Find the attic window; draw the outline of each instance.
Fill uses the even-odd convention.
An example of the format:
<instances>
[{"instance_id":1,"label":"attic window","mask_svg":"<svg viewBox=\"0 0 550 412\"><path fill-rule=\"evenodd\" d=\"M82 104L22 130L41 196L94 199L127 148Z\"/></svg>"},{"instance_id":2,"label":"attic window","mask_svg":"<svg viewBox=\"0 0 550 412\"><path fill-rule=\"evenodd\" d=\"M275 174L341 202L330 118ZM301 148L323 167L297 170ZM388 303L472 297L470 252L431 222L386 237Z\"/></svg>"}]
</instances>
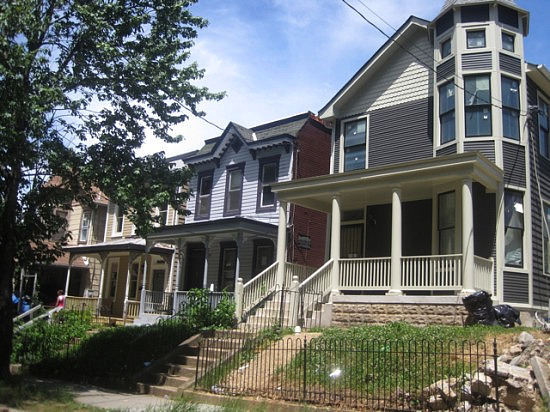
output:
<instances>
[{"instance_id":1,"label":"attic window","mask_svg":"<svg viewBox=\"0 0 550 412\"><path fill-rule=\"evenodd\" d=\"M501 5L498 5L498 18L501 23L517 28L519 27L519 20L517 11Z\"/></svg>"},{"instance_id":2,"label":"attic window","mask_svg":"<svg viewBox=\"0 0 550 412\"><path fill-rule=\"evenodd\" d=\"M488 5L477 5L475 6L468 6L462 7L461 12L461 20L463 23L472 22L483 22L489 20L489 9Z\"/></svg>"},{"instance_id":3,"label":"attic window","mask_svg":"<svg viewBox=\"0 0 550 412\"><path fill-rule=\"evenodd\" d=\"M236 137L232 139L231 146L235 152L236 153L238 153L242 146L243 145L240 139Z\"/></svg>"}]
</instances>

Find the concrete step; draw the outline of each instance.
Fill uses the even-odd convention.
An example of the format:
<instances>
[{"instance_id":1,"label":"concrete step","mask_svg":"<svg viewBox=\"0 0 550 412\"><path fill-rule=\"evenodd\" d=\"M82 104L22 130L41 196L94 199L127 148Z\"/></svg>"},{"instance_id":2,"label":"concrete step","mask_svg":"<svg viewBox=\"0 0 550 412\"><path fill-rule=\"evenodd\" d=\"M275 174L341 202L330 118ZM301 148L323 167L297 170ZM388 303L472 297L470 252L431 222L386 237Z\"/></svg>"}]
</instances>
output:
<instances>
[{"instance_id":1,"label":"concrete step","mask_svg":"<svg viewBox=\"0 0 550 412\"><path fill-rule=\"evenodd\" d=\"M194 382L195 373L193 370L193 373L191 377L185 376L167 375L164 379L163 386L167 386L171 387L182 388L188 386L189 384Z\"/></svg>"},{"instance_id":2,"label":"concrete step","mask_svg":"<svg viewBox=\"0 0 550 412\"><path fill-rule=\"evenodd\" d=\"M161 386L155 385L151 385L150 384L148 393L155 396L162 397L168 396L170 398L174 398L181 394L184 390L181 388L170 386L165 385Z\"/></svg>"}]
</instances>

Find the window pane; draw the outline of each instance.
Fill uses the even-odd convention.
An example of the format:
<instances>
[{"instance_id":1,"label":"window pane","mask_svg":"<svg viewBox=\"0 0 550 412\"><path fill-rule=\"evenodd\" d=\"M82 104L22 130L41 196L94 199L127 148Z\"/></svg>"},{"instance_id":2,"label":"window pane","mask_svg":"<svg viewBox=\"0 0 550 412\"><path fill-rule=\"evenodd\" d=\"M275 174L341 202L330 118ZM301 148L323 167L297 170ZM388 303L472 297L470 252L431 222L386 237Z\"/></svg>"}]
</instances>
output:
<instances>
[{"instance_id":1,"label":"window pane","mask_svg":"<svg viewBox=\"0 0 550 412\"><path fill-rule=\"evenodd\" d=\"M519 112L515 110L511 110L509 109L503 108L503 134L504 136L512 139L519 140Z\"/></svg>"},{"instance_id":2,"label":"window pane","mask_svg":"<svg viewBox=\"0 0 550 412\"><path fill-rule=\"evenodd\" d=\"M274 193L271 191L271 186L264 186L262 189L262 199L261 206L265 206L274 205L275 203L275 197Z\"/></svg>"},{"instance_id":3,"label":"window pane","mask_svg":"<svg viewBox=\"0 0 550 412\"><path fill-rule=\"evenodd\" d=\"M453 111L446 114L441 115L441 144L446 143L455 139L455 112Z\"/></svg>"},{"instance_id":4,"label":"window pane","mask_svg":"<svg viewBox=\"0 0 550 412\"><path fill-rule=\"evenodd\" d=\"M520 105L519 98L519 81L506 77L502 77L502 99L503 105L513 108L519 109Z\"/></svg>"},{"instance_id":5,"label":"window pane","mask_svg":"<svg viewBox=\"0 0 550 412\"><path fill-rule=\"evenodd\" d=\"M364 145L358 145L360 146L348 147L345 148L344 158L345 166L343 170L348 171L366 168L365 167L366 150Z\"/></svg>"},{"instance_id":6,"label":"window pane","mask_svg":"<svg viewBox=\"0 0 550 412\"><path fill-rule=\"evenodd\" d=\"M543 225L542 227L544 243L543 244L544 268L544 273L550 274L550 246L549 235L548 231L550 227L550 206L546 205L545 204L544 209L546 222L546 226L543 221Z\"/></svg>"},{"instance_id":7,"label":"window pane","mask_svg":"<svg viewBox=\"0 0 550 412\"><path fill-rule=\"evenodd\" d=\"M230 178L229 190L232 191L236 190L240 190L242 183L242 173L240 169L238 169L230 172L229 178Z\"/></svg>"},{"instance_id":8,"label":"window pane","mask_svg":"<svg viewBox=\"0 0 550 412\"><path fill-rule=\"evenodd\" d=\"M344 147L348 147L366 143L366 121L362 120L360 121L350 122L345 124Z\"/></svg>"},{"instance_id":9,"label":"window pane","mask_svg":"<svg viewBox=\"0 0 550 412\"><path fill-rule=\"evenodd\" d=\"M208 195L211 193L212 185L212 177L210 176L206 176L201 179L200 192L201 195Z\"/></svg>"},{"instance_id":10,"label":"window pane","mask_svg":"<svg viewBox=\"0 0 550 412\"><path fill-rule=\"evenodd\" d=\"M440 89L440 93L439 97L440 101L440 113L444 113L455 109L455 90L454 83L451 82L441 86Z\"/></svg>"},{"instance_id":11,"label":"window pane","mask_svg":"<svg viewBox=\"0 0 550 412\"><path fill-rule=\"evenodd\" d=\"M440 230L439 235L439 254L451 254L455 253L455 229L453 228L448 229Z\"/></svg>"},{"instance_id":12,"label":"window pane","mask_svg":"<svg viewBox=\"0 0 550 412\"><path fill-rule=\"evenodd\" d=\"M444 58L450 55L452 51L451 39L449 39L441 43L441 58Z\"/></svg>"},{"instance_id":13,"label":"window pane","mask_svg":"<svg viewBox=\"0 0 550 412\"><path fill-rule=\"evenodd\" d=\"M209 214L210 206L210 196L205 196L200 198L199 205L199 215L201 216L205 216Z\"/></svg>"},{"instance_id":14,"label":"window pane","mask_svg":"<svg viewBox=\"0 0 550 412\"><path fill-rule=\"evenodd\" d=\"M450 193L439 194L439 210L438 225L439 229L451 228L455 226L455 192L448 192Z\"/></svg>"},{"instance_id":15,"label":"window pane","mask_svg":"<svg viewBox=\"0 0 550 412\"><path fill-rule=\"evenodd\" d=\"M465 101L467 106L478 105L487 105L491 103L490 92L490 80L489 76L484 75L482 76L473 76L465 78Z\"/></svg>"},{"instance_id":16,"label":"window pane","mask_svg":"<svg viewBox=\"0 0 550 412\"><path fill-rule=\"evenodd\" d=\"M466 136L470 137L475 136L486 136L491 134L491 112L489 107L475 107L471 108L467 108L466 113Z\"/></svg>"},{"instance_id":17,"label":"window pane","mask_svg":"<svg viewBox=\"0 0 550 412\"><path fill-rule=\"evenodd\" d=\"M502 33L502 48L509 51L514 52L515 48L515 37L512 35L506 33Z\"/></svg>"},{"instance_id":18,"label":"window pane","mask_svg":"<svg viewBox=\"0 0 550 412\"><path fill-rule=\"evenodd\" d=\"M523 193L517 192L507 191L505 197L505 225L508 227L523 229Z\"/></svg>"},{"instance_id":19,"label":"window pane","mask_svg":"<svg viewBox=\"0 0 550 412\"><path fill-rule=\"evenodd\" d=\"M510 266L514 266L523 267L523 230L519 229L510 228L506 228L505 237L505 264Z\"/></svg>"},{"instance_id":20,"label":"window pane","mask_svg":"<svg viewBox=\"0 0 550 412\"><path fill-rule=\"evenodd\" d=\"M550 159L550 153L549 130L549 126L548 105L544 101L539 99L539 149L541 154L546 157Z\"/></svg>"},{"instance_id":21,"label":"window pane","mask_svg":"<svg viewBox=\"0 0 550 412\"><path fill-rule=\"evenodd\" d=\"M241 193L240 191L232 191L228 193L229 199L228 206L228 210L233 211L238 210L240 207Z\"/></svg>"},{"instance_id":22,"label":"window pane","mask_svg":"<svg viewBox=\"0 0 550 412\"><path fill-rule=\"evenodd\" d=\"M485 33L484 29L479 31L471 31L467 32L467 48L471 49L472 48L481 48L485 47Z\"/></svg>"},{"instance_id":23,"label":"window pane","mask_svg":"<svg viewBox=\"0 0 550 412\"><path fill-rule=\"evenodd\" d=\"M269 163L263 165L263 169L262 180L263 184L276 182L277 178L277 167L276 163Z\"/></svg>"}]
</instances>

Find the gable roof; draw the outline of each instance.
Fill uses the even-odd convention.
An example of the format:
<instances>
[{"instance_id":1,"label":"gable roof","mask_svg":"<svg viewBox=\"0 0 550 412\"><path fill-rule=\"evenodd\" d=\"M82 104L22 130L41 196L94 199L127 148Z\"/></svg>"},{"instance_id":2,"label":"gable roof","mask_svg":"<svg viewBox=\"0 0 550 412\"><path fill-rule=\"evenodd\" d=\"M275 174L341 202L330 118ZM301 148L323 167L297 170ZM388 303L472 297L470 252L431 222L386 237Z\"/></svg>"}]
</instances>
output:
<instances>
[{"instance_id":1,"label":"gable roof","mask_svg":"<svg viewBox=\"0 0 550 412\"><path fill-rule=\"evenodd\" d=\"M426 30L430 22L414 16L410 16L407 20L372 56L335 95L319 112L319 116L323 119L327 119L335 116L334 107L339 103L347 96L355 91L356 87L373 71L377 70L383 62L399 50L401 50L399 40L408 35L412 32L419 29Z\"/></svg>"},{"instance_id":2,"label":"gable roof","mask_svg":"<svg viewBox=\"0 0 550 412\"><path fill-rule=\"evenodd\" d=\"M206 140L204 146L197 151L180 155L170 159L172 161L184 159L187 164L196 164L219 159L236 138L240 139L242 143L250 149L255 149L268 147L283 144L287 144L295 139L300 131L309 120L313 121L324 128L311 112L306 112L297 115L248 128L234 122L230 122L220 136Z\"/></svg>"}]
</instances>

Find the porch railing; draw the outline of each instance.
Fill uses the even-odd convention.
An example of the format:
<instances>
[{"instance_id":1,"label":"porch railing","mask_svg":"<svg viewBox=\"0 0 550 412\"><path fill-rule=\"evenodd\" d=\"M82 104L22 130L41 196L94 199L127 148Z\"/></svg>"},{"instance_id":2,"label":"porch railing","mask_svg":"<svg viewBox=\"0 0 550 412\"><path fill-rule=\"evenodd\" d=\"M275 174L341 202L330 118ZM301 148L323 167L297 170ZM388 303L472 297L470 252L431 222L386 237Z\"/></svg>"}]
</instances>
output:
<instances>
[{"instance_id":1,"label":"porch railing","mask_svg":"<svg viewBox=\"0 0 550 412\"><path fill-rule=\"evenodd\" d=\"M484 290L490 293L494 293L493 286L493 275L494 265L493 259L486 259L478 256L474 256L474 288Z\"/></svg>"},{"instance_id":2,"label":"porch railing","mask_svg":"<svg viewBox=\"0 0 550 412\"><path fill-rule=\"evenodd\" d=\"M89 297L65 296L65 309L82 311L83 310L89 310L94 314L97 312L99 299L96 297Z\"/></svg>"},{"instance_id":3,"label":"porch railing","mask_svg":"<svg viewBox=\"0 0 550 412\"><path fill-rule=\"evenodd\" d=\"M329 293L332 288L332 274L334 261L331 259L328 261L305 280L299 285L299 291L303 293L321 293L323 296Z\"/></svg>"},{"instance_id":4,"label":"porch railing","mask_svg":"<svg viewBox=\"0 0 550 412\"><path fill-rule=\"evenodd\" d=\"M339 266L340 273L339 282L339 289L348 290L383 289L389 289L391 281L391 258L360 258L358 259L339 259Z\"/></svg>"},{"instance_id":5,"label":"porch railing","mask_svg":"<svg viewBox=\"0 0 550 412\"><path fill-rule=\"evenodd\" d=\"M297 264L293 263L287 262L285 264L285 280L284 287L289 288L292 282L293 276L297 276L300 283L307 279L310 275L316 271L316 268Z\"/></svg>"},{"instance_id":6,"label":"porch railing","mask_svg":"<svg viewBox=\"0 0 550 412\"><path fill-rule=\"evenodd\" d=\"M128 300L127 303L126 315L127 317L136 318L139 316L140 305L139 301L132 300Z\"/></svg>"},{"instance_id":7,"label":"porch railing","mask_svg":"<svg viewBox=\"0 0 550 412\"><path fill-rule=\"evenodd\" d=\"M174 309L177 313L179 310L190 302L189 291L175 291L174 294ZM209 292L208 298L209 300L209 304L212 309L216 308L224 296L224 292ZM226 293L232 298L234 297L234 293Z\"/></svg>"},{"instance_id":8,"label":"porch railing","mask_svg":"<svg viewBox=\"0 0 550 412\"><path fill-rule=\"evenodd\" d=\"M272 291L276 288L278 263L276 262L270 266L249 281L243 285L242 296L242 309L243 313L246 313L256 305Z\"/></svg>"},{"instance_id":9,"label":"porch railing","mask_svg":"<svg viewBox=\"0 0 550 412\"><path fill-rule=\"evenodd\" d=\"M163 314L168 315L172 314L173 306L173 294L168 292L157 291L153 291L147 290L145 293L145 298L143 312L149 314Z\"/></svg>"},{"instance_id":10,"label":"porch railing","mask_svg":"<svg viewBox=\"0 0 550 412\"><path fill-rule=\"evenodd\" d=\"M402 290L424 290L429 289L434 290L438 289L451 290L455 289L459 290L463 287L462 264L462 255L458 254L452 255L439 255L402 257Z\"/></svg>"}]
</instances>

